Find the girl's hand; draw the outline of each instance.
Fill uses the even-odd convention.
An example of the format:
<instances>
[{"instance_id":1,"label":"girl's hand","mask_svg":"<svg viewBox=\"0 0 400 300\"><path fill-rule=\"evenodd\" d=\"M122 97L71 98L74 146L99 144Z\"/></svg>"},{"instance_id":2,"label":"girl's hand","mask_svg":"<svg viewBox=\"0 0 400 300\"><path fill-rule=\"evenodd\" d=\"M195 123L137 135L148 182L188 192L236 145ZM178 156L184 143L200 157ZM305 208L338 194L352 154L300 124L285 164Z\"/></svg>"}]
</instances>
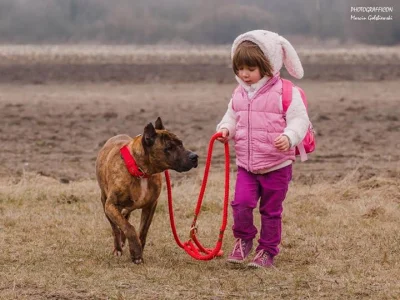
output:
<instances>
[{"instance_id":1,"label":"girl's hand","mask_svg":"<svg viewBox=\"0 0 400 300\"><path fill-rule=\"evenodd\" d=\"M229 133L228 129L224 128L223 128L218 131L222 133L222 137L217 138L217 140L221 142L222 143L226 143L228 141Z\"/></svg>"},{"instance_id":2,"label":"girl's hand","mask_svg":"<svg viewBox=\"0 0 400 300\"><path fill-rule=\"evenodd\" d=\"M290 143L289 138L285 135L279 135L274 141L274 145L278 150L282 151L286 151L290 149Z\"/></svg>"}]
</instances>

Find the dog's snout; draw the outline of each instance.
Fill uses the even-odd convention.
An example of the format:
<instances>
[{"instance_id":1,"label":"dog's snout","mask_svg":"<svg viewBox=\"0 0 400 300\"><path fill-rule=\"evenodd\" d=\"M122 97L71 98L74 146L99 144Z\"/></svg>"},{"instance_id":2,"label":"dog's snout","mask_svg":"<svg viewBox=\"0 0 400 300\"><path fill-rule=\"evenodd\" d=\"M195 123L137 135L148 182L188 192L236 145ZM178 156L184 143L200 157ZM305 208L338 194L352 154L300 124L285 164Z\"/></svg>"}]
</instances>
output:
<instances>
[{"instance_id":1,"label":"dog's snout","mask_svg":"<svg viewBox=\"0 0 400 300\"><path fill-rule=\"evenodd\" d=\"M189 159L192 161L197 161L198 159L198 155L195 153L191 152L189 155Z\"/></svg>"},{"instance_id":2,"label":"dog's snout","mask_svg":"<svg viewBox=\"0 0 400 300\"><path fill-rule=\"evenodd\" d=\"M198 161L198 155L196 153L192 152L189 154L189 158L191 162L192 162L195 167L197 167Z\"/></svg>"}]
</instances>

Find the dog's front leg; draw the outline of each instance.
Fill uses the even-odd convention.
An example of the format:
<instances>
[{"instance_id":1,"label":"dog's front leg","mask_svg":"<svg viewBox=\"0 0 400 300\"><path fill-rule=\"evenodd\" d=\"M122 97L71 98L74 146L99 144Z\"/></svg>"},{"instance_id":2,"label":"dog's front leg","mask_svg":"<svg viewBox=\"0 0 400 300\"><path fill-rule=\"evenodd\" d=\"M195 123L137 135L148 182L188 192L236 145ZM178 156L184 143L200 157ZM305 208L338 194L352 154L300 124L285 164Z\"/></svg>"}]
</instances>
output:
<instances>
[{"instance_id":1,"label":"dog's front leg","mask_svg":"<svg viewBox=\"0 0 400 300\"><path fill-rule=\"evenodd\" d=\"M142 251L143 250L146 243L146 239L148 231L154 215L156 208L157 204L157 200L149 206L142 209L140 227L140 239L142 247Z\"/></svg>"},{"instance_id":2,"label":"dog's front leg","mask_svg":"<svg viewBox=\"0 0 400 300\"><path fill-rule=\"evenodd\" d=\"M118 226L122 231L128 240L129 242L129 248L132 261L136 264L140 264L143 263L142 254L142 248L141 243L135 229L133 225L131 225L125 217L120 213L115 205L117 202L117 198L114 193L110 193L110 194L106 201L105 206L105 212L108 218Z\"/></svg>"}]
</instances>

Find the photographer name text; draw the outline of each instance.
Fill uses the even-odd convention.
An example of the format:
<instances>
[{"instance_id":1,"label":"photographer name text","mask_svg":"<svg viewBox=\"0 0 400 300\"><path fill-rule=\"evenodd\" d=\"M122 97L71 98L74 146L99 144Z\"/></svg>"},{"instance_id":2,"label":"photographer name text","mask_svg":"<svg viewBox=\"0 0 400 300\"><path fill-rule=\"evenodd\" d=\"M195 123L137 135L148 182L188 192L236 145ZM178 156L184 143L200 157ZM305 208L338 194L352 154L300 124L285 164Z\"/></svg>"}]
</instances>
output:
<instances>
[{"instance_id":1,"label":"photographer name text","mask_svg":"<svg viewBox=\"0 0 400 300\"><path fill-rule=\"evenodd\" d=\"M363 21L365 20L374 21L378 21L385 20L383 21L393 20L393 17L391 15L383 17L384 16L376 15L368 15L368 17L360 16L359 17L357 16L351 15L351 20Z\"/></svg>"},{"instance_id":2,"label":"photographer name text","mask_svg":"<svg viewBox=\"0 0 400 300\"><path fill-rule=\"evenodd\" d=\"M378 6L374 7L360 7L362 6L354 7L353 6L349 9L351 13L378 13L376 14L369 14L368 16L362 15L351 14L350 18L351 20L360 21L366 21L364 20L373 21L392 21L394 16L390 15L386 15L383 13L391 13L395 10L394 9L393 7L382 7Z\"/></svg>"}]
</instances>

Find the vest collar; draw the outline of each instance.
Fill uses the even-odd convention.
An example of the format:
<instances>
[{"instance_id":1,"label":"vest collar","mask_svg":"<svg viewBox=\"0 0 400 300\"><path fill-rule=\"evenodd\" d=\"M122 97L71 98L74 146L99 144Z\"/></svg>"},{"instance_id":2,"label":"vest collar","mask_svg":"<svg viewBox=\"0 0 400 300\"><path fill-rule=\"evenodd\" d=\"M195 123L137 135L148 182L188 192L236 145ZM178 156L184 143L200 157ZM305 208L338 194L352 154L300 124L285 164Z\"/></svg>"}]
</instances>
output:
<instances>
[{"instance_id":1,"label":"vest collar","mask_svg":"<svg viewBox=\"0 0 400 300\"><path fill-rule=\"evenodd\" d=\"M120 150L121 157L122 157L129 172L132 176L142 178L147 178L150 176L146 174L138 167L134 158L131 154L127 145L124 145Z\"/></svg>"},{"instance_id":2,"label":"vest collar","mask_svg":"<svg viewBox=\"0 0 400 300\"><path fill-rule=\"evenodd\" d=\"M245 90L247 94L249 99L255 98L256 93L257 95L260 91L264 91L270 89L280 78L280 73L278 72L277 74L272 77L265 76L256 83L252 85L248 85L237 76L235 76L237 80L241 87Z\"/></svg>"},{"instance_id":3,"label":"vest collar","mask_svg":"<svg viewBox=\"0 0 400 300\"><path fill-rule=\"evenodd\" d=\"M235 76L236 79L239 84L244 88L247 93L254 93L260 89L261 87L265 85L270 78L270 77L265 76L262 78L257 82L251 85L246 84L246 83L237 76Z\"/></svg>"}]
</instances>

